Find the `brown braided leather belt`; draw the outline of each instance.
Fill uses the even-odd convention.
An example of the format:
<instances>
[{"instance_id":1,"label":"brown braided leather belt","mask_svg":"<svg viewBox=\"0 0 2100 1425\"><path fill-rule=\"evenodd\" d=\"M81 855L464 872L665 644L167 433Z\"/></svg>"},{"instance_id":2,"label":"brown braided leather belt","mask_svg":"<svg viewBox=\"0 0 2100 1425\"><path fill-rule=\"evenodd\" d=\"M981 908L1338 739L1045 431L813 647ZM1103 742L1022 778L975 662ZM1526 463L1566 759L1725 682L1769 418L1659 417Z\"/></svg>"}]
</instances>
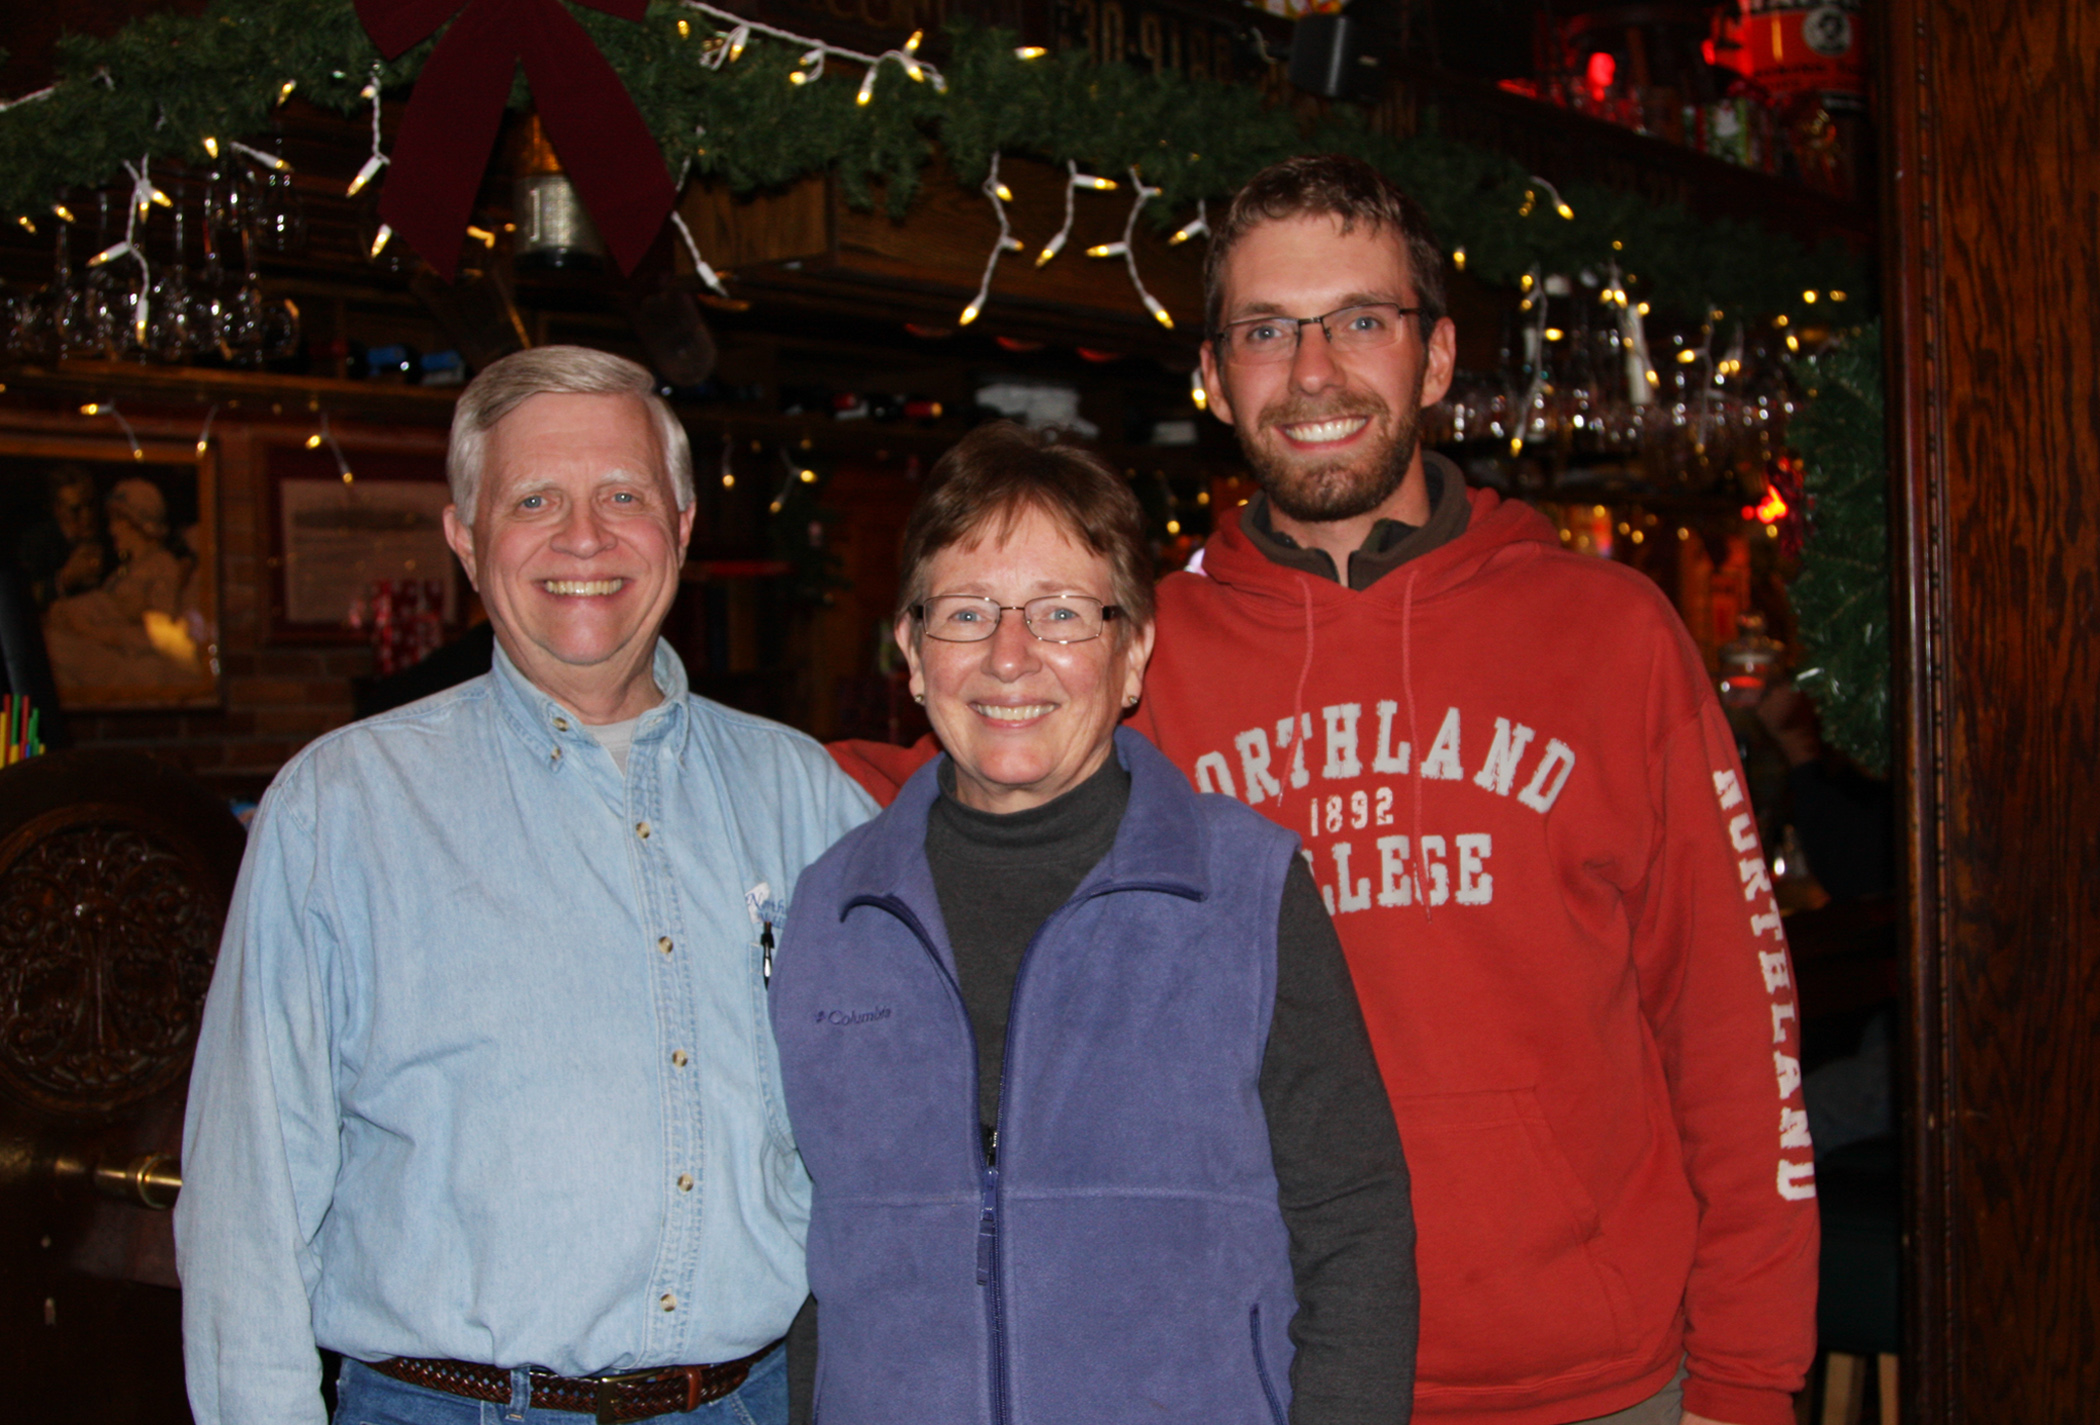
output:
<instances>
[{"instance_id":1,"label":"brown braided leather belt","mask_svg":"<svg viewBox=\"0 0 2100 1425\"><path fill-rule=\"evenodd\" d=\"M603 1425L643 1420L673 1412L688 1412L729 1395L742 1385L753 1367L777 1342L741 1359L721 1364L674 1366L596 1378L568 1378L537 1370L531 1372L530 1406L590 1415ZM459 1361L416 1358L395 1358L372 1363L371 1369L410 1384L466 1398L502 1404L512 1400L511 1371L499 1367Z\"/></svg>"}]
</instances>

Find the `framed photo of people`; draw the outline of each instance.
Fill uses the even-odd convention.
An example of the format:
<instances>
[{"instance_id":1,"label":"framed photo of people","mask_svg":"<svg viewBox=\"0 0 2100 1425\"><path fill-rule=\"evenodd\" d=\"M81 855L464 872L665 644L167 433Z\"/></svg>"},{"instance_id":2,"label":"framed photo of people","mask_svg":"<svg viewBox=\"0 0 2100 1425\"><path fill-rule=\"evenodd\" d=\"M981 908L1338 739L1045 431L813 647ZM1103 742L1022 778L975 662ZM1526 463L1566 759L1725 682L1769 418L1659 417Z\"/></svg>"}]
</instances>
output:
<instances>
[{"instance_id":1,"label":"framed photo of people","mask_svg":"<svg viewBox=\"0 0 2100 1425\"><path fill-rule=\"evenodd\" d=\"M35 607L60 702L67 710L161 709L215 706L220 699L215 451L183 443L0 432L0 558Z\"/></svg>"}]
</instances>

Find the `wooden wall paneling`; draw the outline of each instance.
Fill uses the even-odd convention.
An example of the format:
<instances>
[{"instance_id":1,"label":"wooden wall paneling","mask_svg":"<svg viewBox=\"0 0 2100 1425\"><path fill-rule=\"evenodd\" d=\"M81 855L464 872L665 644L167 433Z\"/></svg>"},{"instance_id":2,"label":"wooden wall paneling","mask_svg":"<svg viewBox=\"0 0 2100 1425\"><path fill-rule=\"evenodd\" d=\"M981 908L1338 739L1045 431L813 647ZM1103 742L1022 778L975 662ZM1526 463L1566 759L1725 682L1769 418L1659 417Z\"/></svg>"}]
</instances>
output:
<instances>
[{"instance_id":1,"label":"wooden wall paneling","mask_svg":"<svg viewBox=\"0 0 2100 1425\"><path fill-rule=\"evenodd\" d=\"M2090 330L2100 279L2100 0L1890 0L1885 25L1892 449L1896 456L1899 645L1908 814L1911 1283L1905 1385L1909 1420L2090 1420L2100 1388L2100 914L2100 511L2100 368Z\"/></svg>"}]
</instances>

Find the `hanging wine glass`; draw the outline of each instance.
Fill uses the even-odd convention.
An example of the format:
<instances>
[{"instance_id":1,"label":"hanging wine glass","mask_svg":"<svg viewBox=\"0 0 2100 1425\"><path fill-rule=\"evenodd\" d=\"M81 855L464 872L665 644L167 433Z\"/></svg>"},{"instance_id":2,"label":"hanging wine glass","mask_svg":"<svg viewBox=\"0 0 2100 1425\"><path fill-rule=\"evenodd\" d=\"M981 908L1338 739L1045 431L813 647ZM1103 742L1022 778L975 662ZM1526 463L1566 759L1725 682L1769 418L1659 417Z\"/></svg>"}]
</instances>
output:
<instances>
[{"instance_id":1,"label":"hanging wine glass","mask_svg":"<svg viewBox=\"0 0 2100 1425\"><path fill-rule=\"evenodd\" d=\"M85 300L95 356L113 357L122 354L136 299L125 279L125 268L133 266L126 260L105 260L103 255L122 240L122 227L111 227L111 194L104 189L96 194L97 221L94 253L85 280Z\"/></svg>"},{"instance_id":2,"label":"hanging wine glass","mask_svg":"<svg viewBox=\"0 0 2100 1425\"><path fill-rule=\"evenodd\" d=\"M196 358L206 364L223 364L233 361L238 330L234 299L238 287L229 274L223 254L236 229L227 227L220 221L229 211L219 204L223 196L222 181L216 174L207 192L204 221L200 234L205 259L192 284L191 316Z\"/></svg>"},{"instance_id":3,"label":"hanging wine glass","mask_svg":"<svg viewBox=\"0 0 2100 1425\"><path fill-rule=\"evenodd\" d=\"M46 360L92 356L100 350L85 291L74 275L70 244L72 224L62 218L55 223L53 278L36 300L35 344Z\"/></svg>"},{"instance_id":4,"label":"hanging wine glass","mask_svg":"<svg viewBox=\"0 0 2100 1425\"><path fill-rule=\"evenodd\" d=\"M149 294L148 348L154 359L175 364L190 361L198 348L197 313L187 269L186 223L181 186L171 182L167 185L173 192L173 236L171 257L157 268Z\"/></svg>"},{"instance_id":5,"label":"hanging wine glass","mask_svg":"<svg viewBox=\"0 0 2100 1425\"><path fill-rule=\"evenodd\" d=\"M293 171L288 167L267 168L256 175L250 224L255 240L265 252L277 255L296 254L305 250L307 235L306 216L295 186ZM281 139L275 147L282 148Z\"/></svg>"}]
</instances>

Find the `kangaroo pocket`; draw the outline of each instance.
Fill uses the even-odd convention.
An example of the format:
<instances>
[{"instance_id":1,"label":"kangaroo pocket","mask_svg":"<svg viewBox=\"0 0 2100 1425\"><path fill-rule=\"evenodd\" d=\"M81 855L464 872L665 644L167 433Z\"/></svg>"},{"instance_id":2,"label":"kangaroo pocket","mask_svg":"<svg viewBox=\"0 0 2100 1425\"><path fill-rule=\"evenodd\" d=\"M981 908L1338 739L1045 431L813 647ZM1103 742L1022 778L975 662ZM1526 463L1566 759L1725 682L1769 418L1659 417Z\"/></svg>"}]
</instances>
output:
<instances>
[{"instance_id":1,"label":"kangaroo pocket","mask_svg":"<svg viewBox=\"0 0 2100 1425\"><path fill-rule=\"evenodd\" d=\"M1531 1087L1398 1098L1394 1107L1410 1169L1421 1299L1417 1378L1422 1387L1518 1388L1564 1375L1578 1375L1633 1352L1636 1334L1631 1296L1618 1270L1604 1259L1595 1203L1564 1156Z\"/></svg>"}]
</instances>

